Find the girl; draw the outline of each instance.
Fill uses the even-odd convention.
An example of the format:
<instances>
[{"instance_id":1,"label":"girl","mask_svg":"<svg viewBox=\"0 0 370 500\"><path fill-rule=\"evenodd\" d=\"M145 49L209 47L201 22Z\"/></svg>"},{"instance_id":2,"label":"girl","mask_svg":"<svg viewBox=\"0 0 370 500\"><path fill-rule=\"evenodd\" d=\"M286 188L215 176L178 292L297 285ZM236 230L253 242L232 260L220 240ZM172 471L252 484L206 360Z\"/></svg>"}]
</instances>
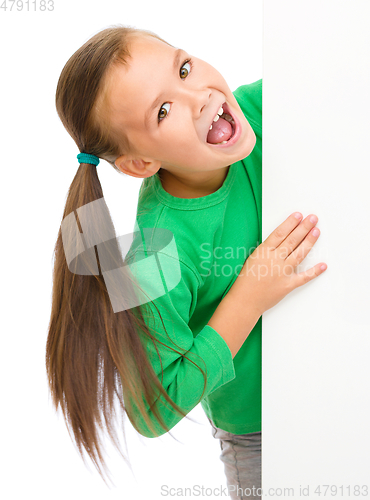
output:
<instances>
[{"instance_id":1,"label":"girl","mask_svg":"<svg viewBox=\"0 0 370 500\"><path fill-rule=\"evenodd\" d=\"M49 384L56 410L60 406L83 458L83 447L104 479L101 464L106 470L98 430L103 428L102 417L115 446L119 449L113 425L114 395L138 433L153 438L168 431L200 402L212 426L214 437L219 438L231 498L261 497L261 316L291 291L320 275L327 266L320 264L298 275L294 271L316 242L319 231L312 231L318 220L313 214L301 222L300 213L291 215L261 244L262 81L239 87L233 94L222 76L212 66L171 45L150 31L118 26L99 31L72 56L62 70L56 92L56 106L60 119L78 146L80 165L70 188L55 249L52 308L46 351L46 362ZM106 160L119 172L144 179L139 192L135 236L124 262L97 174L99 158Z\"/></svg>"}]
</instances>

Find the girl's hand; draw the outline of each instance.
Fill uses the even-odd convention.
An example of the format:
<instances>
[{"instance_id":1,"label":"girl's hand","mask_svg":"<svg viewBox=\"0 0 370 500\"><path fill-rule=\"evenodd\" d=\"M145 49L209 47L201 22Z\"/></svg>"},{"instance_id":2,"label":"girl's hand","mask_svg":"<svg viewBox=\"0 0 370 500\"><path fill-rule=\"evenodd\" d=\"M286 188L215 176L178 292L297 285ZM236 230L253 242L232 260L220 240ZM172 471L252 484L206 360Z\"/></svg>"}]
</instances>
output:
<instances>
[{"instance_id":1,"label":"girl's hand","mask_svg":"<svg viewBox=\"0 0 370 500\"><path fill-rule=\"evenodd\" d=\"M279 226L269 236L246 260L240 273L230 289L227 295L231 294L237 301L248 299L250 304L261 314L275 305L280 301L290 292L315 278L324 272L327 267L323 262L306 271L296 274L295 269L304 259L318 239L319 233L317 228L313 229L319 219L311 213L300 225L301 216L298 220L293 213ZM318 231L314 236L313 231ZM325 268L321 269L323 264Z\"/></svg>"}]
</instances>

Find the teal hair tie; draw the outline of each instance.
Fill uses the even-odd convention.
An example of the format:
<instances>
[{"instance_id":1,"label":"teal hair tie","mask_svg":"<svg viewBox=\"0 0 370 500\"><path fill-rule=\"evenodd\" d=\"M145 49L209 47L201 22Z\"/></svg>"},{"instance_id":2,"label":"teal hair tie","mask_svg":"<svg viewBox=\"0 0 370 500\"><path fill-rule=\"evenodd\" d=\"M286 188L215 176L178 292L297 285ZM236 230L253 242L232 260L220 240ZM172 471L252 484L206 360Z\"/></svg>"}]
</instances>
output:
<instances>
[{"instance_id":1,"label":"teal hair tie","mask_svg":"<svg viewBox=\"0 0 370 500\"><path fill-rule=\"evenodd\" d=\"M94 155L85 153L79 153L77 156L77 158L80 164L81 163L92 164L96 166L100 163L100 161L98 157Z\"/></svg>"}]
</instances>

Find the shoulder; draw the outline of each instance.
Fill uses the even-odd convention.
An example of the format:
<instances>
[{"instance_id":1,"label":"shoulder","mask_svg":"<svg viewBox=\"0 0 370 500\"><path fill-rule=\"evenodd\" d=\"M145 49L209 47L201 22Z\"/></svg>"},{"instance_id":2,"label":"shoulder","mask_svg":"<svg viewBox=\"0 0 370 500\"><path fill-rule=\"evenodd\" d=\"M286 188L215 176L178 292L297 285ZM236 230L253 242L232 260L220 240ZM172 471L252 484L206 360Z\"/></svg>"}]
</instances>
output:
<instances>
[{"instance_id":1,"label":"shoulder","mask_svg":"<svg viewBox=\"0 0 370 500\"><path fill-rule=\"evenodd\" d=\"M248 84L240 86L236 89L233 93L235 97L238 101L242 102L246 101L250 103L254 103L261 106L262 104L262 79L260 79L255 82Z\"/></svg>"},{"instance_id":2,"label":"shoulder","mask_svg":"<svg viewBox=\"0 0 370 500\"><path fill-rule=\"evenodd\" d=\"M257 81L246 85L239 86L233 93L239 105L247 119L254 122L261 127L262 117L262 79Z\"/></svg>"},{"instance_id":3,"label":"shoulder","mask_svg":"<svg viewBox=\"0 0 370 500\"><path fill-rule=\"evenodd\" d=\"M180 283L185 286L194 293L201 284L201 279L196 268L184 250L182 245L177 236L168 228L145 228L141 227L139 231L135 232L134 240L126 257L126 263L130 265L130 271L135 273L135 278L149 283L151 288L158 290L166 289L171 290Z\"/></svg>"},{"instance_id":4,"label":"shoulder","mask_svg":"<svg viewBox=\"0 0 370 500\"><path fill-rule=\"evenodd\" d=\"M196 265L193 260L194 255L193 242L192 237L187 230L186 226L181 216L182 212L158 203L147 215L141 215L136 217L132 243L126 258L131 259L134 254L141 257L150 255L167 262L168 266L172 266L177 269L179 265L183 269L185 274L188 274L195 278L200 287L203 282L200 276ZM173 275L178 275L175 271Z\"/></svg>"}]
</instances>

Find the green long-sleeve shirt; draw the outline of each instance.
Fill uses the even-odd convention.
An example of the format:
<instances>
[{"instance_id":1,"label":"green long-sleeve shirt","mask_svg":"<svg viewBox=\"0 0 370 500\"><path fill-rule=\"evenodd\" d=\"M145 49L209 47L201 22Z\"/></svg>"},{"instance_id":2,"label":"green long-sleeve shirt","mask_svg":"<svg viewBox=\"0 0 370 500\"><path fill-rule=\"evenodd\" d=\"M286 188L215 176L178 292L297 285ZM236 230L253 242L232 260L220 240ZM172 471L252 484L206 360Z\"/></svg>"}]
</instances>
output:
<instances>
[{"instance_id":1,"label":"green long-sleeve shirt","mask_svg":"<svg viewBox=\"0 0 370 500\"><path fill-rule=\"evenodd\" d=\"M207 323L238 275L247 257L261 243L262 175L262 79L251 84L241 86L233 93L256 135L256 145L248 157L231 165L223 184L217 191L204 197L188 199L175 197L163 190L158 173L145 179L140 187L134 239L126 258L131 271L142 288L153 300L145 305L153 312L153 319L147 318L148 327L156 329L156 337L167 346L180 350L169 341L153 303L158 307L169 335L188 357L207 372L207 386L201 404L207 416L221 429L236 434L261 431L261 316L234 358L223 338ZM203 391L203 375L196 366L176 352L158 343L161 363L152 341L145 344L150 361L160 381L163 367L163 386L170 397L187 413L195 407ZM160 400L159 410L170 429L182 418ZM155 437L146 427L137 411L134 418L144 436ZM158 426L158 436L165 432ZM174 239L167 238L172 233Z\"/></svg>"}]
</instances>

